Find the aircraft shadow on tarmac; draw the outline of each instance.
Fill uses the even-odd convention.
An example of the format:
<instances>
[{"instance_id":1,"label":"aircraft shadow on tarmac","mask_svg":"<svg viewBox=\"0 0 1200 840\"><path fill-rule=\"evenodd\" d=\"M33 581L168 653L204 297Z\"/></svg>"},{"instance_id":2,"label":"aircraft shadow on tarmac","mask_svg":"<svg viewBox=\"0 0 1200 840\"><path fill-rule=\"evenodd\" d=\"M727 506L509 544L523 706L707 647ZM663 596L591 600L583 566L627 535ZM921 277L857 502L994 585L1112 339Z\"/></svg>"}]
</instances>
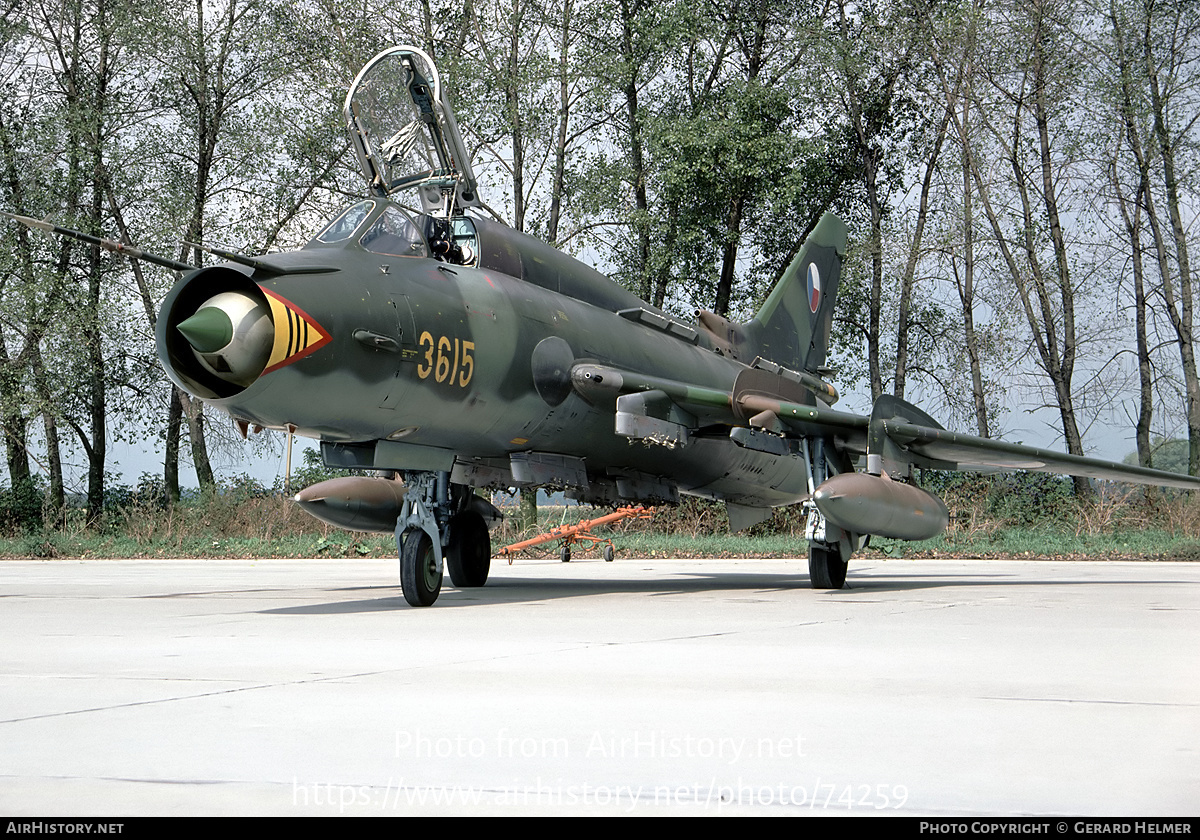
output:
<instances>
[{"instance_id":1,"label":"aircraft shadow on tarmac","mask_svg":"<svg viewBox=\"0 0 1200 840\"><path fill-rule=\"evenodd\" d=\"M1128 587L1132 581L1074 580L1048 580L1040 576L1018 577L1009 572L952 574L933 576L927 574L855 576L852 571L843 590L814 591L810 588L808 575L799 570L795 573L675 573L655 579L583 578L570 576L506 578L501 574L490 579L485 588L457 589L446 582L437 609L544 601L554 599L623 594L655 597L704 593L763 593L794 590L798 605L807 598L854 600L857 596L955 587L1006 586L1011 587L1114 584ZM263 614L295 615L300 614L336 614L404 609L406 605L399 587L395 585L335 589L339 593L359 592L374 593L379 597L261 610Z\"/></svg>"}]
</instances>

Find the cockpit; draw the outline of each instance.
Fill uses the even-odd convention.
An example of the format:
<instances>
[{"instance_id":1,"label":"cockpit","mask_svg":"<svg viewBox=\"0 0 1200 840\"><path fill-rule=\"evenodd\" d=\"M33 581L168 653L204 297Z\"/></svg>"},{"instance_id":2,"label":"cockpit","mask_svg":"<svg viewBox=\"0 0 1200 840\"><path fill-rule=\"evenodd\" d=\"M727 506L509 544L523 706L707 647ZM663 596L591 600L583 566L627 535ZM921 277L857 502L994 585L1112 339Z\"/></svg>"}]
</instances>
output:
<instances>
[{"instance_id":1,"label":"cockpit","mask_svg":"<svg viewBox=\"0 0 1200 840\"><path fill-rule=\"evenodd\" d=\"M358 159L373 198L350 207L329 224L307 247L356 243L371 253L389 256L431 258L459 266L511 269L513 265L492 263L479 247L479 219L468 218L463 212L482 207L476 194L476 183L457 124L443 92L436 67L428 55L417 47L401 46L380 53L360 71L348 91L344 111ZM415 190L421 209L417 212L394 200Z\"/></svg>"},{"instance_id":2,"label":"cockpit","mask_svg":"<svg viewBox=\"0 0 1200 840\"><path fill-rule=\"evenodd\" d=\"M346 209L325 227L306 247L317 247L355 242L369 252L389 256L412 257L429 257L456 265L473 266L477 264L479 250L475 224L470 218L459 216L448 219L417 213L388 200L375 199L362 201Z\"/></svg>"},{"instance_id":3,"label":"cockpit","mask_svg":"<svg viewBox=\"0 0 1200 840\"><path fill-rule=\"evenodd\" d=\"M315 237L310 246L318 243L331 244L343 242L352 237L365 219L375 210L375 201L364 200L346 209L332 221Z\"/></svg>"},{"instance_id":4,"label":"cockpit","mask_svg":"<svg viewBox=\"0 0 1200 840\"><path fill-rule=\"evenodd\" d=\"M437 215L420 213L387 198L371 198L349 207L337 216L307 245L305 249L360 247L368 252L387 257L431 258L448 264L500 273L612 311L637 310L645 306L637 297L598 272L541 241L481 216L457 215L447 218Z\"/></svg>"}]
</instances>

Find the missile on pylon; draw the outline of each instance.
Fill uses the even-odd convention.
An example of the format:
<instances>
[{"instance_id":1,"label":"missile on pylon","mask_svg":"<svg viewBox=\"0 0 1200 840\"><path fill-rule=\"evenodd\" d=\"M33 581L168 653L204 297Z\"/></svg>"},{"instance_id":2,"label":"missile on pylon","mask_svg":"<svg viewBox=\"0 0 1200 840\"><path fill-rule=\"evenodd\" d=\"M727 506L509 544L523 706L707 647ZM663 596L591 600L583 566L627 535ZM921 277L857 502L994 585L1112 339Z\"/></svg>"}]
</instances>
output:
<instances>
[{"instance_id":1,"label":"missile on pylon","mask_svg":"<svg viewBox=\"0 0 1200 840\"><path fill-rule=\"evenodd\" d=\"M827 521L850 532L908 540L920 540L932 538L943 532L949 523L949 511L941 499L918 487L867 473L844 473L829 478L815 489L812 499L817 508Z\"/></svg>"}]
</instances>

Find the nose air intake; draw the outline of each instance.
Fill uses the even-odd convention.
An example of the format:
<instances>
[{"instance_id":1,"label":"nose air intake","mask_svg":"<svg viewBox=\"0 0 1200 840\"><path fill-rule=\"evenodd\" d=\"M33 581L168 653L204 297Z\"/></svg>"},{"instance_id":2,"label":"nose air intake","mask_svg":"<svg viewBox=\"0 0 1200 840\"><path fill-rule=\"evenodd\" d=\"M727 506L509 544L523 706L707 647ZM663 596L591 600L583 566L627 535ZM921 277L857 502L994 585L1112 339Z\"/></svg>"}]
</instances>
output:
<instances>
[{"instance_id":1,"label":"nose air intake","mask_svg":"<svg viewBox=\"0 0 1200 840\"><path fill-rule=\"evenodd\" d=\"M243 387L249 386L261 375L271 354L275 332L269 308L265 302L239 290L217 294L203 303L194 314L179 323L176 328L190 345L197 361L210 373L226 382Z\"/></svg>"},{"instance_id":2,"label":"nose air intake","mask_svg":"<svg viewBox=\"0 0 1200 840\"><path fill-rule=\"evenodd\" d=\"M224 265L198 270L174 287L163 303L157 325L158 354L170 378L183 389L206 400L221 400L237 396L264 376L313 354L332 340L331 333L295 303L247 276L239 267Z\"/></svg>"}]
</instances>

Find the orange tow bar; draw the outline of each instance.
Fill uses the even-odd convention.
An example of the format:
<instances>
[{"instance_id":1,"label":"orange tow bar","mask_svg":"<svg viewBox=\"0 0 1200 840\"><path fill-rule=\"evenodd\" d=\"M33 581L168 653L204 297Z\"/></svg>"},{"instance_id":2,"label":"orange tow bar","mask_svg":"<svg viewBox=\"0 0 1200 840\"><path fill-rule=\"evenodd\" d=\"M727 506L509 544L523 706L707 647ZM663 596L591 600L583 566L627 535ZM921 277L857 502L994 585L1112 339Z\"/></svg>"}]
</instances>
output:
<instances>
[{"instance_id":1,"label":"orange tow bar","mask_svg":"<svg viewBox=\"0 0 1200 840\"><path fill-rule=\"evenodd\" d=\"M628 518L652 518L653 508L636 507L622 507L611 513L595 519L582 521L574 525L560 526L537 536L502 548L495 553L494 557L507 557L511 566L515 552L550 542L561 541L560 558L563 562L569 562L571 558L571 545L576 542L586 540L591 544L604 543L603 557L606 562L614 560L615 552L611 539L596 536L591 533L592 528L613 523Z\"/></svg>"}]
</instances>

